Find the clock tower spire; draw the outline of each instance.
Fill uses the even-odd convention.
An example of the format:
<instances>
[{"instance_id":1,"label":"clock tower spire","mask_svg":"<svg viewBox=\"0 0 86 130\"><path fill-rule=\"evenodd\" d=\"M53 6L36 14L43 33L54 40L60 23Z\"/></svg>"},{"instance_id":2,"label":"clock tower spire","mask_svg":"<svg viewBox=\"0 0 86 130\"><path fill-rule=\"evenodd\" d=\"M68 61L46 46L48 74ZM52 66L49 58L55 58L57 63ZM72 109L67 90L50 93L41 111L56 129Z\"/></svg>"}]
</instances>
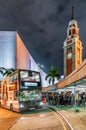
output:
<instances>
[{"instance_id":1,"label":"clock tower spire","mask_svg":"<svg viewBox=\"0 0 86 130\"><path fill-rule=\"evenodd\" d=\"M72 5L72 13L71 20L75 19L74 18L74 7Z\"/></svg>"},{"instance_id":2,"label":"clock tower spire","mask_svg":"<svg viewBox=\"0 0 86 130\"><path fill-rule=\"evenodd\" d=\"M83 46L82 48L82 43L79 36L79 30L78 25L76 20L74 20L74 9L72 6L72 16L67 29L67 37L65 41L64 42L64 47L63 45L64 51L64 76L67 76L68 75L79 66L82 62L82 50Z\"/></svg>"}]
</instances>

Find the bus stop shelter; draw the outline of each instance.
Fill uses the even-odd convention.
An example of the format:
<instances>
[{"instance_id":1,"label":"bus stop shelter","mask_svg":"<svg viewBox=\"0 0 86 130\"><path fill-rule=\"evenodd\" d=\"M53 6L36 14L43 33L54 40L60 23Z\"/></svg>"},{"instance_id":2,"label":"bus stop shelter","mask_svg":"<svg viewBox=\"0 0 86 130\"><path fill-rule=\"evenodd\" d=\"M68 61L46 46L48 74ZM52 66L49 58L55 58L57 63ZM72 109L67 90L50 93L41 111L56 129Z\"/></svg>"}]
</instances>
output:
<instances>
[{"instance_id":1,"label":"bus stop shelter","mask_svg":"<svg viewBox=\"0 0 86 130\"><path fill-rule=\"evenodd\" d=\"M65 91L66 88L68 91L68 89L72 89L74 92L74 98L76 94L76 90L80 91L84 91L86 95L86 58L79 67L70 74L63 79L61 80L57 83L57 86L60 92L63 87ZM76 98L74 104L76 110Z\"/></svg>"}]
</instances>

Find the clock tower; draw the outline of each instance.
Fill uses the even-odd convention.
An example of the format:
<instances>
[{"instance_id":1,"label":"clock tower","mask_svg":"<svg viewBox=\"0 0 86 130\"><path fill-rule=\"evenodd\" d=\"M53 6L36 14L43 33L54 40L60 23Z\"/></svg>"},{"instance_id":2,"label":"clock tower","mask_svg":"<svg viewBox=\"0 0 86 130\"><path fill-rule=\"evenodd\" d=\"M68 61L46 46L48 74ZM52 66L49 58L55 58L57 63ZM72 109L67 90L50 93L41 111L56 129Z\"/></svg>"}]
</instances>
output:
<instances>
[{"instance_id":1,"label":"clock tower","mask_svg":"<svg viewBox=\"0 0 86 130\"><path fill-rule=\"evenodd\" d=\"M82 50L83 46L82 48L82 43L79 36L79 30L78 25L76 20L74 20L73 11L73 6L72 8L72 17L69 23L67 30L67 37L65 41L64 42L64 47L63 45L64 51L64 76L66 77L68 75L79 66L82 62Z\"/></svg>"}]
</instances>

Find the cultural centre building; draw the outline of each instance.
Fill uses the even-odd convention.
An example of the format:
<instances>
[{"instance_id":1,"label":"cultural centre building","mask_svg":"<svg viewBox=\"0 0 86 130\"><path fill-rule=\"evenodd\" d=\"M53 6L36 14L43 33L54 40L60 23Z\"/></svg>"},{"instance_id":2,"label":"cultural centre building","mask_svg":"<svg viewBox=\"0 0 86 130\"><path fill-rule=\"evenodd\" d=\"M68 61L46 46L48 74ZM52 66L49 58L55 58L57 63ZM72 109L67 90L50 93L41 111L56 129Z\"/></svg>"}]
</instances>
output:
<instances>
[{"instance_id":1,"label":"cultural centre building","mask_svg":"<svg viewBox=\"0 0 86 130\"><path fill-rule=\"evenodd\" d=\"M42 86L47 86L48 84L46 80L45 82L45 79L46 73L40 68L39 67L36 62L35 62L33 58L25 46L22 40L19 35L16 31L0 31L0 67L3 67L8 69L12 68L17 69L27 69L37 71L39 71L42 77ZM0 81L3 78L1 74L0 76Z\"/></svg>"}]
</instances>

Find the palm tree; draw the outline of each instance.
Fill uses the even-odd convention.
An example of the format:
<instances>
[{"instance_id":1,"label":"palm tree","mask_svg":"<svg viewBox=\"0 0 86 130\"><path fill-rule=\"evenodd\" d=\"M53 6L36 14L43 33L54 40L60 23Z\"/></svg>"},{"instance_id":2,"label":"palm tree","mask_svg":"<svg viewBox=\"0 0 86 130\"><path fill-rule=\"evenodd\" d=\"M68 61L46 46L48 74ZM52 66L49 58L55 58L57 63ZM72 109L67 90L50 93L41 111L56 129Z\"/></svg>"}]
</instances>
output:
<instances>
[{"instance_id":1,"label":"palm tree","mask_svg":"<svg viewBox=\"0 0 86 130\"><path fill-rule=\"evenodd\" d=\"M4 68L5 67L0 67L0 72L3 76L7 76L13 72L16 70L12 68L8 69Z\"/></svg>"},{"instance_id":2,"label":"palm tree","mask_svg":"<svg viewBox=\"0 0 86 130\"><path fill-rule=\"evenodd\" d=\"M50 85L51 82L53 86L56 78L57 80L60 79L60 73L59 75L60 69L56 68L53 67L55 66L51 66L49 71L45 78L45 80L48 80Z\"/></svg>"},{"instance_id":3,"label":"palm tree","mask_svg":"<svg viewBox=\"0 0 86 130\"><path fill-rule=\"evenodd\" d=\"M3 73L2 69L0 69L0 72L3 76Z\"/></svg>"}]
</instances>

